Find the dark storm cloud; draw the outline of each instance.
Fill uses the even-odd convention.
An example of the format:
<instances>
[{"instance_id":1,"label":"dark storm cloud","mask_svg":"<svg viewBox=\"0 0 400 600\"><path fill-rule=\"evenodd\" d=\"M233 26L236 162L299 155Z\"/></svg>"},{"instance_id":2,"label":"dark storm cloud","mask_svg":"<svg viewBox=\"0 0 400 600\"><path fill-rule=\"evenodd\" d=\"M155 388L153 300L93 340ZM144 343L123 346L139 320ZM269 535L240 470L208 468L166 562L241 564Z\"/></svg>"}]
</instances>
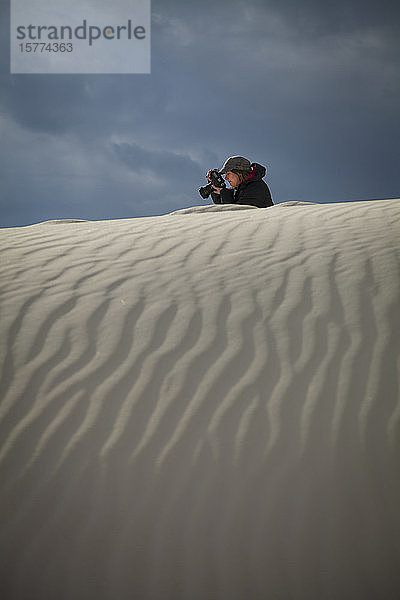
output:
<instances>
[{"instance_id":1,"label":"dark storm cloud","mask_svg":"<svg viewBox=\"0 0 400 600\"><path fill-rule=\"evenodd\" d=\"M122 143L115 143L113 146L114 151L119 160L136 172L153 172L156 178L160 172L166 172L177 182L183 173L199 177L199 170L198 165L187 156L180 155L169 151L147 150L136 144Z\"/></svg>"},{"instance_id":2,"label":"dark storm cloud","mask_svg":"<svg viewBox=\"0 0 400 600\"><path fill-rule=\"evenodd\" d=\"M398 7L370 2L296 2L224 0L199 2L153 0L152 5L152 75L122 76L71 76L9 75L8 19L2 2L2 42L0 84L0 164L2 183L2 224L12 224L65 216L104 218L153 214L203 202L196 189L204 183L204 170L221 164L228 155L241 154L267 165L274 199L280 201L296 198L317 201L349 200L399 195L400 177L395 158L398 154L400 84L399 79Z\"/></svg>"},{"instance_id":3,"label":"dark storm cloud","mask_svg":"<svg viewBox=\"0 0 400 600\"><path fill-rule=\"evenodd\" d=\"M358 28L363 28L373 26L383 27L394 30L397 26L395 19L398 8L397 3L392 0L383 0L379 3L374 0L338 0L334 2L322 2L318 0L303 0L297 3L295 0L282 2L278 0L271 0L267 2L256 0L256 4L260 7L265 6L278 10L289 20L297 24L302 24L305 29L309 28L310 31L325 33L331 31L352 31Z\"/></svg>"}]
</instances>

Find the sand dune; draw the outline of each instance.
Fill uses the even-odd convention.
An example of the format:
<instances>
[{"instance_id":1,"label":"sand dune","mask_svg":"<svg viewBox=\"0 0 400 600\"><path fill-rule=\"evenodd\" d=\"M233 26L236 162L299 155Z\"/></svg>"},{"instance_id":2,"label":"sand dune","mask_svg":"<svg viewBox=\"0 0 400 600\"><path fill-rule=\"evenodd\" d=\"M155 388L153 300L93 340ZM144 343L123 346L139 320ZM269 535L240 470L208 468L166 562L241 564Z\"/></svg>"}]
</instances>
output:
<instances>
[{"instance_id":1,"label":"sand dune","mask_svg":"<svg viewBox=\"0 0 400 600\"><path fill-rule=\"evenodd\" d=\"M55 221L0 231L1 254L0 511L0 596L7 600L223 600L398 599L400 587L400 200L335 204L287 203L268 208L201 206L158 217L103 222Z\"/></svg>"}]
</instances>

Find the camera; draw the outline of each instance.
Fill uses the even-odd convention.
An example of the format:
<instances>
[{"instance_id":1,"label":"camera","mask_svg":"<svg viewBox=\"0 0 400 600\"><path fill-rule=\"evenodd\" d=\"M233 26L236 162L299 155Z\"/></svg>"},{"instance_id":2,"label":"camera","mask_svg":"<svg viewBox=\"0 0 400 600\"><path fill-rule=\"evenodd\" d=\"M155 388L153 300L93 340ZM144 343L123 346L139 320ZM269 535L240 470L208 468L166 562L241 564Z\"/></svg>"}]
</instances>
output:
<instances>
[{"instance_id":1,"label":"camera","mask_svg":"<svg viewBox=\"0 0 400 600\"><path fill-rule=\"evenodd\" d=\"M212 191L212 187L213 185L218 188L225 188L226 186L225 182L222 176L217 169L215 169L210 171L210 178L211 180L209 184L205 186L199 188L199 192L203 199L207 199L210 195Z\"/></svg>"}]
</instances>

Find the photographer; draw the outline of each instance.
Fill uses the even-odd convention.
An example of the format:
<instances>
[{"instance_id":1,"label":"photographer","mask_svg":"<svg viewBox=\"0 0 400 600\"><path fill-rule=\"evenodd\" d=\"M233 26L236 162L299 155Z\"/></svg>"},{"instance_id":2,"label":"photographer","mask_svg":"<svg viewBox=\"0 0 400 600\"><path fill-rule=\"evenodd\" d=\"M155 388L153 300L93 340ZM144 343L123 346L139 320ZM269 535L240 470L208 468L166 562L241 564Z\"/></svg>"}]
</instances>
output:
<instances>
[{"instance_id":1,"label":"photographer","mask_svg":"<svg viewBox=\"0 0 400 600\"><path fill-rule=\"evenodd\" d=\"M238 156L234 156L227 159L219 172L211 171L207 172L207 178L210 182L211 187L205 186L210 190L214 204L237 204L252 205L258 207L268 207L273 205L271 194L267 185L262 179L266 172L266 168L258 163L251 163L248 159ZM221 176L225 174L225 180L230 184L231 188L229 189L224 186L218 188L218 183L223 183ZM207 188L200 188L200 195L204 196L201 191ZM213 183L216 182L217 186Z\"/></svg>"}]
</instances>

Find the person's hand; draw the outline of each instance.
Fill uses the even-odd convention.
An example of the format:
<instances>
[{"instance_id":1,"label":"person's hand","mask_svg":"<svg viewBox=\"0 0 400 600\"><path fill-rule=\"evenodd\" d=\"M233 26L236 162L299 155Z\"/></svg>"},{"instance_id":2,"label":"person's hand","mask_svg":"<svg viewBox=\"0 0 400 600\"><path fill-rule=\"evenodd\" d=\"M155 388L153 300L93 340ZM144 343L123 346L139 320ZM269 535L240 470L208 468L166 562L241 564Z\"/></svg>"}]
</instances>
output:
<instances>
[{"instance_id":1,"label":"person's hand","mask_svg":"<svg viewBox=\"0 0 400 600\"><path fill-rule=\"evenodd\" d=\"M220 194L222 188L214 187L216 186L212 185L212 189L214 193L219 194ZM212 170L209 170L207 173L206 178L207 176L208 181L211 181L211 174Z\"/></svg>"}]
</instances>

